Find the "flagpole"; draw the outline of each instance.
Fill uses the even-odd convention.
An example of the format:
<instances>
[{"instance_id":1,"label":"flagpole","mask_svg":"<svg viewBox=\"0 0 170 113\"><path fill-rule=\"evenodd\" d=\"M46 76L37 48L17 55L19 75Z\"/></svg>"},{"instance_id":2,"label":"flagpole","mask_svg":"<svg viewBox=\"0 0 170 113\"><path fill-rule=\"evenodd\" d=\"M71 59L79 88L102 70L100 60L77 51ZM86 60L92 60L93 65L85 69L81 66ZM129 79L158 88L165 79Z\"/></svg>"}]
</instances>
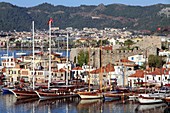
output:
<instances>
[{"instance_id":1,"label":"flagpole","mask_svg":"<svg viewBox=\"0 0 170 113\"><path fill-rule=\"evenodd\" d=\"M35 52L34 47L35 47L34 42L34 21L32 21L32 27L33 39L33 91L35 88L35 62L34 64L35 57L34 50Z\"/></svg>"},{"instance_id":2,"label":"flagpole","mask_svg":"<svg viewBox=\"0 0 170 113\"><path fill-rule=\"evenodd\" d=\"M51 23L52 21L50 19L49 24L49 75L48 79L49 77L48 82L48 89L50 89L51 77Z\"/></svg>"}]
</instances>

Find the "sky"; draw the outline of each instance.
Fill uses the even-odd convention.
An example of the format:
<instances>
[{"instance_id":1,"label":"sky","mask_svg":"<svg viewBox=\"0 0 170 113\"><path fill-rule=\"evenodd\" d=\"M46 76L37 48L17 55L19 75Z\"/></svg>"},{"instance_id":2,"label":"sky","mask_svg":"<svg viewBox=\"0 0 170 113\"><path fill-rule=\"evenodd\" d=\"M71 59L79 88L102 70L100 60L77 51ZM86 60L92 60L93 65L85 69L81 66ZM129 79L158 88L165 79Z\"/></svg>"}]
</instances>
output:
<instances>
[{"instance_id":1,"label":"sky","mask_svg":"<svg viewBox=\"0 0 170 113\"><path fill-rule=\"evenodd\" d=\"M137 6L145 6L152 5L160 3L165 4L170 4L170 0L0 0L0 2L7 2L12 4L15 5L22 7L30 7L38 5L47 2L45 3L49 3L56 6L57 5L71 6L75 7L73 6L88 5L98 5L102 3L106 5L111 4L121 4Z\"/></svg>"}]
</instances>

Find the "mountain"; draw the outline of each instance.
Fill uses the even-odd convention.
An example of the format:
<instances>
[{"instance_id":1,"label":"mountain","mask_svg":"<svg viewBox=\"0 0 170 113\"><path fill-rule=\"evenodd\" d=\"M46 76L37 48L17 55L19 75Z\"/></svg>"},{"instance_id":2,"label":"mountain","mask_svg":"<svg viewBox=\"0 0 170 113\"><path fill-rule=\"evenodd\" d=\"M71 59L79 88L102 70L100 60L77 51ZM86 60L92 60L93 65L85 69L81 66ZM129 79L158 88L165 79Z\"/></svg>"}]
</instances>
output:
<instances>
[{"instance_id":1,"label":"mountain","mask_svg":"<svg viewBox=\"0 0 170 113\"><path fill-rule=\"evenodd\" d=\"M52 5L53 4L44 3L34 7L20 7L10 4L11 3L0 2L0 30L3 31L14 31L12 30L21 31L30 31L31 29L31 21L35 21L36 30L37 29L43 30L44 29L48 29L48 21L51 16L54 19L53 26L56 26L62 28L70 27L82 29L84 27L88 27L102 29L106 27L121 28L125 28L135 30L147 30L154 31L159 27L170 27L170 4L158 4L150 6L132 6L120 4L114 4L106 5L100 4L97 6L92 5L86 6L88 5L82 5L78 7L68 7L60 5L56 6Z\"/></svg>"}]
</instances>

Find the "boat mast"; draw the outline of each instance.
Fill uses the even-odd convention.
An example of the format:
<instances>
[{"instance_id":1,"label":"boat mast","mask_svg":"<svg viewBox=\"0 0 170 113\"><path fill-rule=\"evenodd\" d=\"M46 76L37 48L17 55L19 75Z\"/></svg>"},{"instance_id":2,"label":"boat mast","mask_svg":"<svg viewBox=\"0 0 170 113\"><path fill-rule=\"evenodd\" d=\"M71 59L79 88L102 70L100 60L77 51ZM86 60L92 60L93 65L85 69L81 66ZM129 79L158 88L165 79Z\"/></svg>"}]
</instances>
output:
<instances>
[{"instance_id":1,"label":"boat mast","mask_svg":"<svg viewBox=\"0 0 170 113\"><path fill-rule=\"evenodd\" d=\"M35 58L35 54L34 51L35 53L34 46L35 48L34 39L34 21L32 21L32 26L33 40L33 91L35 88L35 61L34 63Z\"/></svg>"},{"instance_id":2,"label":"boat mast","mask_svg":"<svg viewBox=\"0 0 170 113\"><path fill-rule=\"evenodd\" d=\"M90 77L91 79L90 74L90 42L89 45L89 50L88 48L89 52L88 50L89 56L88 61L89 59L88 63L89 61L89 71L88 74L89 72L88 76L88 80L89 78L88 83L88 89L90 93Z\"/></svg>"},{"instance_id":3,"label":"boat mast","mask_svg":"<svg viewBox=\"0 0 170 113\"><path fill-rule=\"evenodd\" d=\"M68 65L68 32L67 34L67 49L66 58L67 56L66 61L66 65L67 69L66 74L66 85L68 85L68 70L69 72Z\"/></svg>"},{"instance_id":4,"label":"boat mast","mask_svg":"<svg viewBox=\"0 0 170 113\"><path fill-rule=\"evenodd\" d=\"M52 19L50 19L49 22L49 71L48 84L48 89L50 89L51 77L51 27Z\"/></svg>"},{"instance_id":5,"label":"boat mast","mask_svg":"<svg viewBox=\"0 0 170 113\"><path fill-rule=\"evenodd\" d=\"M99 76L100 74L99 78L100 88L99 89L102 93L102 86L103 80L102 67L102 38L100 44L99 56L100 54L99 58L100 62L99 60L100 64L100 73ZM103 32L103 34L104 34L104 33Z\"/></svg>"}]
</instances>

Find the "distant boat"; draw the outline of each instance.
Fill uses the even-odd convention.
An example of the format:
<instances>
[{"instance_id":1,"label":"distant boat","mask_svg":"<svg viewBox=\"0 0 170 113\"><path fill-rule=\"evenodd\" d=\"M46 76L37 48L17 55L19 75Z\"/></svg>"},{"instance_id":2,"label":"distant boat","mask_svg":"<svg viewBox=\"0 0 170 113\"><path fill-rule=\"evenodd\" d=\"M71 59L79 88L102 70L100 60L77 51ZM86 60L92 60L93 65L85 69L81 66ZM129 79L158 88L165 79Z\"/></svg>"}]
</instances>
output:
<instances>
[{"instance_id":1,"label":"distant boat","mask_svg":"<svg viewBox=\"0 0 170 113\"><path fill-rule=\"evenodd\" d=\"M20 52L15 54L18 56L23 56L28 54L24 52Z\"/></svg>"},{"instance_id":2,"label":"distant boat","mask_svg":"<svg viewBox=\"0 0 170 113\"><path fill-rule=\"evenodd\" d=\"M57 54L61 56L64 54L61 52L54 52Z\"/></svg>"}]
</instances>

